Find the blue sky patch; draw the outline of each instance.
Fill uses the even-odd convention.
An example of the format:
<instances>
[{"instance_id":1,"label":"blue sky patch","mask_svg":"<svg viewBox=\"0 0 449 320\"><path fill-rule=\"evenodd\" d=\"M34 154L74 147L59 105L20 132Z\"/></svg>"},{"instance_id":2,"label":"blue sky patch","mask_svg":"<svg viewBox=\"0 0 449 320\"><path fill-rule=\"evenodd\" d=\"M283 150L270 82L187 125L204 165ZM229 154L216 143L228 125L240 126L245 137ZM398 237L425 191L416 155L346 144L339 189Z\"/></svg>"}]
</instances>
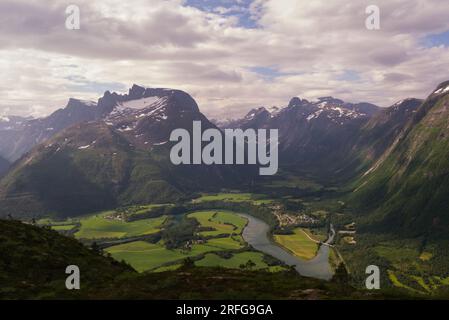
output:
<instances>
[{"instance_id":1,"label":"blue sky patch","mask_svg":"<svg viewBox=\"0 0 449 320\"><path fill-rule=\"evenodd\" d=\"M359 73L355 71L351 70L345 70L344 72L336 77L336 80L343 81L357 81L361 79Z\"/></svg>"},{"instance_id":2,"label":"blue sky patch","mask_svg":"<svg viewBox=\"0 0 449 320\"><path fill-rule=\"evenodd\" d=\"M73 83L68 85L68 89L74 91L87 92L91 92L95 93L102 94L106 91L121 91L126 90L126 86L120 83L112 82L113 83L104 82L100 82L90 81L82 77L76 76L69 76L65 78L69 80Z\"/></svg>"},{"instance_id":3,"label":"blue sky patch","mask_svg":"<svg viewBox=\"0 0 449 320\"><path fill-rule=\"evenodd\" d=\"M251 16L250 10L250 6L253 0L243 0L239 1L229 0L186 0L185 5L189 6L194 7L203 11L208 12L219 14L223 16L232 17L237 17L239 22L239 26L246 28L257 28L257 22Z\"/></svg>"},{"instance_id":4,"label":"blue sky patch","mask_svg":"<svg viewBox=\"0 0 449 320\"><path fill-rule=\"evenodd\" d=\"M427 47L434 47L438 46L443 45L448 48L449 44L449 30L444 32L427 36L424 39L424 45Z\"/></svg>"},{"instance_id":5,"label":"blue sky patch","mask_svg":"<svg viewBox=\"0 0 449 320\"><path fill-rule=\"evenodd\" d=\"M289 74L280 72L274 68L272 67L268 67L258 66L256 67L249 67L248 70L250 70L252 72L256 73L269 80L272 80L279 77L284 76Z\"/></svg>"}]
</instances>

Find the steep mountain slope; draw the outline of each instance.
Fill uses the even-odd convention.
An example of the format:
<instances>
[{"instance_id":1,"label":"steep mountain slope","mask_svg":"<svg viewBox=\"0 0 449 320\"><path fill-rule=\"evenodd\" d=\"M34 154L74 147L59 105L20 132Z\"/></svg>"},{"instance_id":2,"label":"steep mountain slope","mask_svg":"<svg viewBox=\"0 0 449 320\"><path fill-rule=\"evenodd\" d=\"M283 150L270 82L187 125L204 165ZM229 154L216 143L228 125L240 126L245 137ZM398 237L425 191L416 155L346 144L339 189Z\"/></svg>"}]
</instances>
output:
<instances>
[{"instance_id":1,"label":"steep mountain slope","mask_svg":"<svg viewBox=\"0 0 449 320\"><path fill-rule=\"evenodd\" d=\"M369 119L358 131L355 139L349 140L350 146L346 149L348 151L340 169L336 172L339 177L343 177L345 182L362 174L372 166L374 162L379 160L382 156L395 142L405 127L409 124L423 100L411 98L397 102L393 105L378 112Z\"/></svg>"},{"instance_id":2,"label":"steep mountain slope","mask_svg":"<svg viewBox=\"0 0 449 320\"><path fill-rule=\"evenodd\" d=\"M352 197L352 201L361 212L372 212L363 219L370 225L371 229L400 233L413 234L429 233L434 234L447 233L449 226L449 81L440 85L424 102L416 111L411 119L393 142L356 184Z\"/></svg>"},{"instance_id":3,"label":"steep mountain slope","mask_svg":"<svg viewBox=\"0 0 449 320\"><path fill-rule=\"evenodd\" d=\"M369 122L361 128L360 136L354 149L364 155L368 161L372 161L378 158L388 147L392 145L394 141L411 119L423 102L423 100L411 98L400 101L388 108L384 109L371 118Z\"/></svg>"},{"instance_id":4,"label":"steep mountain slope","mask_svg":"<svg viewBox=\"0 0 449 320\"><path fill-rule=\"evenodd\" d=\"M241 167L192 165L180 166L172 165L169 156L170 149L173 143L168 141L172 130L183 127L191 133L193 121L200 121L203 130L214 127L199 110L195 101L186 92L164 89L149 89L133 86L127 95L107 94L98 102L101 107L105 98L116 103L101 120L81 123L64 130L23 156L0 182L0 216L10 214L16 217L25 217L46 215L69 216L116 207L121 205L156 202L174 202L193 192L204 190L213 190L242 183L252 171Z\"/></svg>"},{"instance_id":5,"label":"steep mountain slope","mask_svg":"<svg viewBox=\"0 0 449 320\"><path fill-rule=\"evenodd\" d=\"M48 117L36 119L17 117L4 117L0 118L0 156L12 162L18 159L25 153L32 149L36 145L45 141L62 130L74 124L95 119L96 112L96 103L94 102L74 99L70 99L66 107L58 110L53 113Z\"/></svg>"},{"instance_id":6,"label":"steep mountain slope","mask_svg":"<svg viewBox=\"0 0 449 320\"><path fill-rule=\"evenodd\" d=\"M10 165L10 163L5 159L1 157L0 158L0 177L7 171Z\"/></svg>"}]
</instances>

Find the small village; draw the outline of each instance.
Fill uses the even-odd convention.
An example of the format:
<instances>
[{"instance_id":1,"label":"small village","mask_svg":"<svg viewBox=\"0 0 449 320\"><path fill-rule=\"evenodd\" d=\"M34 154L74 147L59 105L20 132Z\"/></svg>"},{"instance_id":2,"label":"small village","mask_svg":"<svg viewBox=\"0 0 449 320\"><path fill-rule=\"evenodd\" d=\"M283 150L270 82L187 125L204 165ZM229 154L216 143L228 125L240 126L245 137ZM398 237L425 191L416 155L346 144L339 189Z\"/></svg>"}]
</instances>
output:
<instances>
[{"instance_id":1,"label":"small village","mask_svg":"<svg viewBox=\"0 0 449 320\"><path fill-rule=\"evenodd\" d=\"M302 213L296 215L288 213L285 212L281 205L278 204L271 207L273 209L273 213L276 217L279 223L280 228L281 227L285 227L303 224L306 224L315 225L319 223L319 220L310 216L306 214Z\"/></svg>"}]
</instances>

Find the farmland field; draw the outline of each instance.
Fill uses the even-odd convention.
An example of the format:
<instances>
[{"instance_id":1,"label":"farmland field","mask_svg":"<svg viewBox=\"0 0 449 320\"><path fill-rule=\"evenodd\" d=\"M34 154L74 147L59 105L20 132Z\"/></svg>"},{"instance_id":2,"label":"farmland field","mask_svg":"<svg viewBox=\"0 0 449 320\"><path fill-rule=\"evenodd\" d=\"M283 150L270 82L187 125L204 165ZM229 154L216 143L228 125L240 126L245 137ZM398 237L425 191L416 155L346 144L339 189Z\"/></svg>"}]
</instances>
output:
<instances>
[{"instance_id":1,"label":"farmland field","mask_svg":"<svg viewBox=\"0 0 449 320\"><path fill-rule=\"evenodd\" d=\"M73 229L77 225L72 224L68 224L66 225L55 225L51 226L52 229L58 231L68 231Z\"/></svg>"},{"instance_id":2,"label":"farmland field","mask_svg":"<svg viewBox=\"0 0 449 320\"><path fill-rule=\"evenodd\" d=\"M313 258L316 254L318 249L318 244L311 240L305 233L306 231L312 239L316 239L314 235L311 234L309 230L300 228L294 229L294 234L288 235L274 235L274 240L279 244L287 249L300 258L308 260Z\"/></svg>"},{"instance_id":3,"label":"farmland field","mask_svg":"<svg viewBox=\"0 0 449 320\"><path fill-rule=\"evenodd\" d=\"M124 260L139 272L149 271L156 272L161 272L178 268L186 258L193 258L198 261L198 266L207 265L221 266L229 268L237 268L251 260L255 265L250 269L267 269L273 271L280 271L283 267L269 267L263 260L264 254L256 252L240 251L247 246L241 235L247 223L246 219L231 211L223 210L204 210L187 214L187 217L196 219L199 224L195 233L198 238L175 248L167 248L163 240L156 243L144 241L136 241L118 244L109 247L103 250L117 260ZM152 234L163 230L169 216L163 216L155 218L149 218L127 222L122 219L128 214L137 215L145 212L155 206L136 206L124 209L101 212L87 216L63 221L42 220L39 222L58 231L69 231L76 228L74 236L79 239L88 240L100 240L121 239ZM251 194L232 194L234 201L253 199ZM230 259L222 258L213 252L234 252ZM222 195L206 196L206 199L227 199L231 194L220 194Z\"/></svg>"},{"instance_id":4,"label":"farmland field","mask_svg":"<svg viewBox=\"0 0 449 320\"><path fill-rule=\"evenodd\" d=\"M143 241L139 241L113 246L106 249L105 251L111 254L112 257L119 261L123 260L130 264L134 268L138 271L141 272L161 267L164 265L177 262L189 257L193 257L210 252L237 249L241 247L240 243L229 238L223 238L221 239L212 239L203 244L196 244L192 246L191 250L172 249L168 249L161 243L153 244Z\"/></svg>"},{"instance_id":5,"label":"farmland field","mask_svg":"<svg viewBox=\"0 0 449 320\"><path fill-rule=\"evenodd\" d=\"M229 251L241 249L246 245L241 236L242 229L246 224L246 219L242 218L236 214L228 211L200 211L189 214L188 217L197 219L202 227L214 228L214 231L208 231L200 232L201 236L216 237L194 243L189 248L175 249L167 249L162 242L155 244L139 241L113 246L106 249L116 260L124 260L140 272L148 270L163 271L171 267L170 264L177 264L187 257L196 257L210 252L219 251Z\"/></svg>"},{"instance_id":6,"label":"farmland field","mask_svg":"<svg viewBox=\"0 0 449 320\"><path fill-rule=\"evenodd\" d=\"M213 210L209 211L201 211L192 213L187 216L196 219L200 223L202 227L206 227L216 229L212 231L204 231L199 234L206 236L214 236L222 234L240 234L246 223L246 219L243 218L230 211L222 211Z\"/></svg>"},{"instance_id":7,"label":"farmland field","mask_svg":"<svg viewBox=\"0 0 449 320\"><path fill-rule=\"evenodd\" d=\"M271 203L274 200L270 199L266 199L264 195L248 193L220 193L216 194L204 194L200 197L191 202L198 203L212 201L240 202L251 202L258 205Z\"/></svg>"},{"instance_id":8,"label":"farmland field","mask_svg":"<svg viewBox=\"0 0 449 320\"><path fill-rule=\"evenodd\" d=\"M163 216L158 218L144 219L131 222L127 222L109 219L105 217L109 212L104 213L83 218L79 221L81 225L80 230L74 234L76 238L85 239L116 238L120 238L144 235L155 233L159 231L161 226L165 221L167 217Z\"/></svg>"},{"instance_id":9,"label":"farmland field","mask_svg":"<svg viewBox=\"0 0 449 320\"><path fill-rule=\"evenodd\" d=\"M140 272L152 269L160 266L165 263L182 259L186 257L177 250L167 250L164 246L157 244L153 244L142 241L136 241L111 247L106 249L106 252L110 253L112 257L119 261L123 260L130 264L135 269Z\"/></svg>"}]
</instances>

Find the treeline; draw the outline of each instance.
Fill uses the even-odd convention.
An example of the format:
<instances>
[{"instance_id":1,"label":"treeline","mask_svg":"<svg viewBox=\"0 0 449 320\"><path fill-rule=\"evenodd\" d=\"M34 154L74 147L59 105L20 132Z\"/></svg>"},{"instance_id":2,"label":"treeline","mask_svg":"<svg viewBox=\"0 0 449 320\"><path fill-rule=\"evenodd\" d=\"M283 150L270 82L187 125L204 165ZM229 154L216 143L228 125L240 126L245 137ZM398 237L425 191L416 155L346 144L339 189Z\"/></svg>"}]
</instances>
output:
<instances>
[{"instance_id":1,"label":"treeline","mask_svg":"<svg viewBox=\"0 0 449 320\"><path fill-rule=\"evenodd\" d=\"M145 212L137 214L132 214L126 217L126 221L134 221L142 219L153 218L159 217L163 215L176 215L185 214L196 211L204 210L217 209L217 210L222 209L249 214L262 220L274 228L278 223L276 218L272 215L270 207L264 204L259 205L255 205L250 202L229 202L218 200L212 201L194 203L187 203L154 207Z\"/></svg>"},{"instance_id":2,"label":"treeline","mask_svg":"<svg viewBox=\"0 0 449 320\"><path fill-rule=\"evenodd\" d=\"M189 218L185 216L178 221L171 221L167 227L162 231L162 239L167 249L173 249L182 247L187 241L196 240L198 239L198 236L196 235L199 224L196 219Z\"/></svg>"}]
</instances>

